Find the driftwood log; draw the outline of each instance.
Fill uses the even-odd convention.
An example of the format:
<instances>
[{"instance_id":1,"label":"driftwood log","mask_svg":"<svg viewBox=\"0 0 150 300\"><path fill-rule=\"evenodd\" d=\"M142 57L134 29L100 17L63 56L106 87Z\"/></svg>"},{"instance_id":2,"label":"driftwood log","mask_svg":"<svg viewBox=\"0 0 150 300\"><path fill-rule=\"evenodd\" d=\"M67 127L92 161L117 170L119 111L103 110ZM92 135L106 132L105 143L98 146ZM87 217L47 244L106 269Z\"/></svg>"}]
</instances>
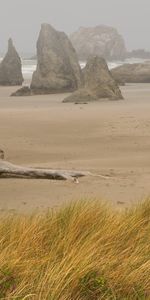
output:
<instances>
[{"instance_id":1,"label":"driftwood log","mask_svg":"<svg viewBox=\"0 0 150 300\"><path fill-rule=\"evenodd\" d=\"M26 167L22 167L8 162L1 159L0 160L0 178L17 178L36 179L40 179L59 180L71 180L77 182L79 177L82 177L90 175L90 172L75 171L63 170L58 170L38 168Z\"/></svg>"},{"instance_id":2,"label":"driftwood log","mask_svg":"<svg viewBox=\"0 0 150 300\"><path fill-rule=\"evenodd\" d=\"M38 168L18 166L4 160L5 154L4 156L4 151L0 149L0 179L5 178L9 178L30 179L37 179L58 180L70 180L76 182L74 183L78 183L78 178L86 176L94 176L99 177L105 179L109 179L110 176L108 175L93 174L89 172L82 171L68 170L57 170L45 168Z\"/></svg>"}]
</instances>

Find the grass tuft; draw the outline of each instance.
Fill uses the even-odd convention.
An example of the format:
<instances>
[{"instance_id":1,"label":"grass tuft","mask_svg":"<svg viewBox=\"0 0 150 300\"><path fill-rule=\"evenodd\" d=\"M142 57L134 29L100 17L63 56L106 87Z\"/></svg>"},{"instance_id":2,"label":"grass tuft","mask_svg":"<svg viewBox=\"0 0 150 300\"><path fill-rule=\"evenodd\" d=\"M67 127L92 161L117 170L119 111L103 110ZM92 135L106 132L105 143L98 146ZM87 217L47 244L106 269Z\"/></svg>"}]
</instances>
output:
<instances>
[{"instance_id":1,"label":"grass tuft","mask_svg":"<svg viewBox=\"0 0 150 300\"><path fill-rule=\"evenodd\" d=\"M109 208L104 204L92 201L74 203L55 211L49 211L40 215L35 214L31 216L20 216L18 215L1 217L0 222L0 299L11 299L68 300L137 300L146 300L150 299L150 201L146 200L145 202L127 211L121 212L116 212Z\"/></svg>"}]
</instances>

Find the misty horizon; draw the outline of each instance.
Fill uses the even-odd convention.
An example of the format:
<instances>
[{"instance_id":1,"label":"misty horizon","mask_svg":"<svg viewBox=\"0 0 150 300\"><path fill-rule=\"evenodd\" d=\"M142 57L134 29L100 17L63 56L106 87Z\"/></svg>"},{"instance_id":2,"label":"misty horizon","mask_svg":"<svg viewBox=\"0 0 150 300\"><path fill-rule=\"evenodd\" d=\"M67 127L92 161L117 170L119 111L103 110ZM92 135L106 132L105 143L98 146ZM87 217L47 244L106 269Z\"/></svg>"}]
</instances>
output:
<instances>
[{"instance_id":1,"label":"misty horizon","mask_svg":"<svg viewBox=\"0 0 150 300\"><path fill-rule=\"evenodd\" d=\"M36 49L36 43L40 29L42 23L49 23L58 30L66 32L68 35L76 30L80 27L94 27L98 25L104 25L116 28L123 37L124 38L127 50L140 49L150 50L150 42L147 38L150 25L149 14L149 9L150 4L148 4L147 0L133 0L131 4L129 0L122 2L119 0L107 0L98 0L88 1L83 0L81 4L79 1L74 2L68 0L64 0L63 3L57 0L55 2L46 0L42 1L28 0L14 0L11 2L7 0L1 2L0 25L0 53L5 53L7 48L7 42L10 37L12 38L16 47L20 53L35 53Z\"/></svg>"}]
</instances>

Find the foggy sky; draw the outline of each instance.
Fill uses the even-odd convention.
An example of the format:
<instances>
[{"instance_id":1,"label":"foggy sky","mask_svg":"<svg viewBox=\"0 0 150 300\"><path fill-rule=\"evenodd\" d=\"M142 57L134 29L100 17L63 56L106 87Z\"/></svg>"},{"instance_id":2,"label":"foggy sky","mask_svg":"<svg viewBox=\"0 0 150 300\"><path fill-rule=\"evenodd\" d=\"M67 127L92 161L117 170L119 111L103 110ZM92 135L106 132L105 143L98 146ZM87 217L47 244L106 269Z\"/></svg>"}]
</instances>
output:
<instances>
[{"instance_id":1,"label":"foggy sky","mask_svg":"<svg viewBox=\"0 0 150 300\"><path fill-rule=\"evenodd\" d=\"M125 40L128 49L143 48L150 50L150 0L0 0L0 53L6 50L8 37L12 37L18 50L21 52L35 52L35 47L41 23L49 23L59 30L68 33L70 33L76 30L81 26L93 26L102 24L116 27L123 36Z\"/></svg>"}]
</instances>

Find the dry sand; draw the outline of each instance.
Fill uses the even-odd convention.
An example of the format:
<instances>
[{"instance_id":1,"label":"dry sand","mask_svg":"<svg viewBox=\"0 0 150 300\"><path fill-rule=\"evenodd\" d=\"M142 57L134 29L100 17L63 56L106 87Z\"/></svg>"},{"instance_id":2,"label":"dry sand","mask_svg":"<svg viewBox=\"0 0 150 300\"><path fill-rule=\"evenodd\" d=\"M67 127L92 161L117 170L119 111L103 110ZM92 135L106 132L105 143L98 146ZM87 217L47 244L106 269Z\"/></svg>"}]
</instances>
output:
<instances>
[{"instance_id":1,"label":"dry sand","mask_svg":"<svg viewBox=\"0 0 150 300\"><path fill-rule=\"evenodd\" d=\"M43 167L83 170L88 170L95 174L101 174L108 175L108 179L103 179L99 177L86 177L80 180L79 184L68 182L33 180L0 179L0 209L12 211L29 211L44 208L57 206L67 201L81 199L102 199L107 200L119 207L125 207L150 195L150 84L134 84L123 87L122 90L125 100L114 102L98 102L85 105L63 104L61 102L65 95L32 96L34 97L10 98L9 96L16 88L0 87L0 146L5 152L7 160L17 164L32 166L45 166Z\"/></svg>"}]
</instances>

